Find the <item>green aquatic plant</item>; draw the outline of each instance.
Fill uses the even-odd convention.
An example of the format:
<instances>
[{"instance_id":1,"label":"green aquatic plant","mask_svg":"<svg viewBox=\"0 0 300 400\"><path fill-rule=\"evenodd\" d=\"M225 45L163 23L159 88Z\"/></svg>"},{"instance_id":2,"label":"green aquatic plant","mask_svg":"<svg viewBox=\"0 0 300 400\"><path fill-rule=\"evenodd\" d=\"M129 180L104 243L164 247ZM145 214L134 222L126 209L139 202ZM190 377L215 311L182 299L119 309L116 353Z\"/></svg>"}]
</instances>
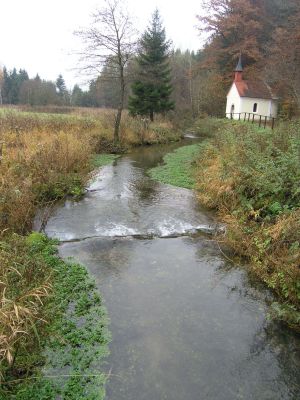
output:
<instances>
[{"instance_id":1,"label":"green aquatic plant","mask_svg":"<svg viewBox=\"0 0 300 400\"><path fill-rule=\"evenodd\" d=\"M172 185L190 189L194 188L195 183L194 172L194 162L198 155L200 150L200 144L193 144L195 145L184 146L177 149L173 152L166 155L163 159L163 164L149 170L149 173L152 178L161 182Z\"/></svg>"}]
</instances>

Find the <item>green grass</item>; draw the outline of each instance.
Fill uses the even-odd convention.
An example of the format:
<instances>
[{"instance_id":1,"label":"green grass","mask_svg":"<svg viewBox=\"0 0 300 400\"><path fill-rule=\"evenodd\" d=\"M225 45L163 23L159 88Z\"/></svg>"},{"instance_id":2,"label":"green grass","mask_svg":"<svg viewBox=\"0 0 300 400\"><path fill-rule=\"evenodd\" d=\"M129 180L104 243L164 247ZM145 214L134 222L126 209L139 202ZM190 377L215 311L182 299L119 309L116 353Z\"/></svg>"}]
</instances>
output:
<instances>
[{"instance_id":1,"label":"green grass","mask_svg":"<svg viewBox=\"0 0 300 400\"><path fill-rule=\"evenodd\" d=\"M87 270L83 266L73 262L65 262L57 256L56 243L37 233L33 233L26 239L20 237L20 240L26 240L29 252L35 259L42 259L46 265L52 269L53 277L53 291L50 299L47 304L46 317L50 322L46 327L46 331L38 338L36 348L29 354L24 354L15 361L27 369L27 377L20 380L14 376L9 376L9 371L5 371L5 383L0 390L0 399L33 400L54 400L58 398L65 400L102 400L105 394L104 387L106 376L101 370L101 363L108 354L108 344L110 340L107 315L93 280L89 278Z\"/></svg>"},{"instance_id":2,"label":"green grass","mask_svg":"<svg viewBox=\"0 0 300 400\"><path fill-rule=\"evenodd\" d=\"M116 154L97 154L93 156L91 160L92 167L97 168L107 165L112 164L114 161L116 159L120 156Z\"/></svg>"},{"instance_id":3,"label":"green grass","mask_svg":"<svg viewBox=\"0 0 300 400\"><path fill-rule=\"evenodd\" d=\"M171 153L168 154L163 158L164 164L151 169L149 171L150 176L154 179L159 181L163 183L170 184L176 186L190 189L194 188L195 184L194 171L194 162L199 154L200 144L193 144L195 145L185 146L180 148Z\"/></svg>"},{"instance_id":4,"label":"green grass","mask_svg":"<svg viewBox=\"0 0 300 400\"><path fill-rule=\"evenodd\" d=\"M45 113L41 113L33 111L21 111L17 109L7 108L0 108L0 117L9 117L11 118L16 117L25 119L32 118L41 121L49 122L53 121L70 122L82 121L87 122L95 122L95 119L93 117L76 115L72 114L65 114L51 113L49 112Z\"/></svg>"}]
</instances>

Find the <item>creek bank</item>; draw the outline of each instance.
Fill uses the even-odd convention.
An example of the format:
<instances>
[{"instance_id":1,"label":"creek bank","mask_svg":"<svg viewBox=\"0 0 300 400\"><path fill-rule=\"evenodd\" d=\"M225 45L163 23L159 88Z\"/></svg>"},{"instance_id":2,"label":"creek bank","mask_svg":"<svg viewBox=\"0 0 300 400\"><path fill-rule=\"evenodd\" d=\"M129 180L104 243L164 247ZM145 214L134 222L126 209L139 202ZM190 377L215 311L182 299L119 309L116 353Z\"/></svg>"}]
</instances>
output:
<instances>
[{"instance_id":1,"label":"creek bank","mask_svg":"<svg viewBox=\"0 0 300 400\"><path fill-rule=\"evenodd\" d=\"M38 260L43 270L47 272L49 296L45 297L43 301L43 317L47 323L39 319L35 320L36 328L33 333L38 342L33 341L29 344L20 337L25 348L20 348L13 366L3 371L5 380L1 387L0 399L39 400L54 400L58 398L74 400L96 399L103 399L106 377L99 367L102 359L108 355L108 344L110 340L106 310L96 289L94 281L89 277L86 269L81 265L70 262L65 262L57 256L57 242L49 239L38 233L33 233L26 238L15 236L14 241L23 242L27 252L32 259Z\"/></svg>"},{"instance_id":2,"label":"creek bank","mask_svg":"<svg viewBox=\"0 0 300 400\"><path fill-rule=\"evenodd\" d=\"M263 129L249 123L213 118L196 121L194 128L205 140L202 145L195 168L196 192L201 204L217 211L219 219L227 225L227 235L222 239L236 254L246 259L249 272L262 281L275 293L278 300L272 304L271 311L272 316L287 323L296 330L300 330L300 212L300 194L299 190L300 168L300 121L280 122L275 129Z\"/></svg>"}]
</instances>

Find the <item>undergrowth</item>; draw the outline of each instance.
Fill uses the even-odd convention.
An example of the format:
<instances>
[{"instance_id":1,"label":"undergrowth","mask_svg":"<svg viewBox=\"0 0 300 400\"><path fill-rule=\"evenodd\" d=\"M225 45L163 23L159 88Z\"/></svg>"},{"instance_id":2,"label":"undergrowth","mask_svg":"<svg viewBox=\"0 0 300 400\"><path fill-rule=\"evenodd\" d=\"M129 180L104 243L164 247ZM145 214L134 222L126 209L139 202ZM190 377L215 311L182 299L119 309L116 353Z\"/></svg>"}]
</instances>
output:
<instances>
[{"instance_id":1,"label":"undergrowth","mask_svg":"<svg viewBox=\"0 0 300 400\"><path fill-rule=\"evenodd\" d=\"M240 255L248 257L250 271L262 280L278 295L279 301L275 303L272 308L277 317L288 322L292 326L299 328L300 322L300 156L300 122L281 123L274 131L268 128L264 130L255 125L239 122L213 119L208 125L220 126L210 133L211 138L202 145L197 164L197 189L200 202L209 207L217 209L222 220L227 223L227 235L223 240ZM198 130L207 123L204 119L198 122Z\"/></svg>"}]
</instances>

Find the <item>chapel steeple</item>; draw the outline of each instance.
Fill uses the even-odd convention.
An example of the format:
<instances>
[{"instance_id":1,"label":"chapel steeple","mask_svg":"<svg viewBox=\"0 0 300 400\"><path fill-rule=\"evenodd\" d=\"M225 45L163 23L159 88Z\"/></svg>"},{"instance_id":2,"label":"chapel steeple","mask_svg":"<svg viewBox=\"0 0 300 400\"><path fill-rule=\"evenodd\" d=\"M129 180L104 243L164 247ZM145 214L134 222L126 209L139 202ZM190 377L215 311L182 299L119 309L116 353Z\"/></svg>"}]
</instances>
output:
<instances>
[{"instance_id":1,"label":"chapel steeple","mask_svg":"<svg viewBox=\"0 0 300 400\"><path fill-rule=\"evenodd\" d=\"M234 72L235 72L235 77L234 81L237 82L239 82L243 80L243 75L242 77L243 72L242 57L241 52L240 54L238 63Z\"/></svg>"}]
</instances>

